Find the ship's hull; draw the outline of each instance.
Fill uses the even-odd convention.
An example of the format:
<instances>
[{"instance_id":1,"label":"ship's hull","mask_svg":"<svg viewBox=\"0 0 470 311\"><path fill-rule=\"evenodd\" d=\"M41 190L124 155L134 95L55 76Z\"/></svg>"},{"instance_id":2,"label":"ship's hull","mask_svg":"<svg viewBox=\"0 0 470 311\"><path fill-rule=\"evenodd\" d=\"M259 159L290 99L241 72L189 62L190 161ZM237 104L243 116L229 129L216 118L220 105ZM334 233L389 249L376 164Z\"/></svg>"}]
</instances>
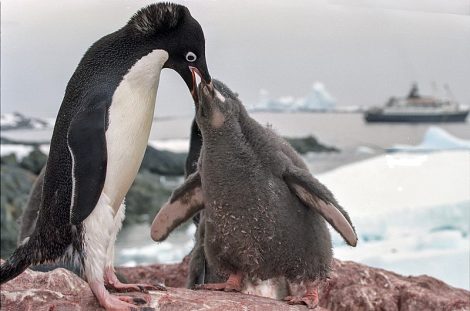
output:
<instances>
[{"instance_id":1,"label":"ship's hull","mask_svg":"<svg viewBox=\"0 0 470 311\"><path fill-rule=\"evenodd\" d=\"M449 113L431 114L423 114L413 113L407 114L398 114L378 112L366 112L365 117L366 122L393 122L400 123L398 122L415 123L424 123L431 122L429 123L450 122L465 122L469 111L462 111L458 112Z\"/></svg>"}]
</instances>

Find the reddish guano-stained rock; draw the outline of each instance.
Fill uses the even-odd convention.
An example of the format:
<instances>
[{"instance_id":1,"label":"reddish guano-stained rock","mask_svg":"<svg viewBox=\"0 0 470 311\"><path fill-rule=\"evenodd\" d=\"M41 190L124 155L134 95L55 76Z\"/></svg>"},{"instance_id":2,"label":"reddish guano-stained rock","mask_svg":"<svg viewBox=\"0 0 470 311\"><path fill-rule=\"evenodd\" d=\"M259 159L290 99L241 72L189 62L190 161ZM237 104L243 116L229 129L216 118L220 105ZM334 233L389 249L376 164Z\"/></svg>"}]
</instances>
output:
<instances>
[{"instance_id":1,"label":"reddish guano-stained rock","mask_svg":"<svg viewBox=\"0 0 470 311\"><path fill-rule=\"evenodd\" d=\"M405 277L385 270L373 268L352 262L344 262L335 260L329 285L324 287L320 293L320 307L316 310L404 310L470 310L470 291L454 288L436 279L427 276ZM219 310L223 311L234 310L308 310L303 306L290 306L281 301L235 293L196 291L178 287L184 286L187 272L187 259L180 264L168 265L155 265L131 268L117 268L118 273L123 276L130 282L164 282L169 288L164 292L153 291L149 293L153 301L140 310ZM86 282L67 270L59 269L46 273L32 271L28 269L17 278L1 286L1 310L101 310ZM148 294L138 293L129 294L143 298Z\"/></svg>"},{"instance_id":2,"label":"reddish guano-stained rock","mask_svg":"<svg viewBox=\"0 0 470 311\"><path fill-rule=\"evenodd\" d=\"M388 310L393 311L398 310L402 311L421 310L470 310L470 292L465 290L452 287L443 282L428 276L402 276L392 272L367 266L352 262L335 260L329 285L321 297L320 305L330 310Z\"/></svg>"}]
</instances>

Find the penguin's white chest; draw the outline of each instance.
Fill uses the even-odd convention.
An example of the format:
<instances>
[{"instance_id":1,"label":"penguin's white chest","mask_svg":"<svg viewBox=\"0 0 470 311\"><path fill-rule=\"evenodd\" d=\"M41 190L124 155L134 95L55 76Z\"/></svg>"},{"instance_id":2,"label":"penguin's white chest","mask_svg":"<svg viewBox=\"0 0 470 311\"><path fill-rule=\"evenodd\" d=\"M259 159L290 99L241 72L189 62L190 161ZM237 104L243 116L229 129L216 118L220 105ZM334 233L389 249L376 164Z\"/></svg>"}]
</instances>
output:
<instances>
[{"instance_id":1,"label":"penguin's white chest","mask_svg":"<svg viewBox=\"0 0 470 311\"><path fill-rule=\"evenodd\" d=\"M106 176L103 192L110 198L112 207L116 212L119 207L135 178L141 163L147 146L153 118L156 98L161 69L168 58L168 53L163 50L155 50L136 62L124 77L114 93L109 111L108 128L106 132L107 154L108 158Z\"/></svg>"}]
</instances>

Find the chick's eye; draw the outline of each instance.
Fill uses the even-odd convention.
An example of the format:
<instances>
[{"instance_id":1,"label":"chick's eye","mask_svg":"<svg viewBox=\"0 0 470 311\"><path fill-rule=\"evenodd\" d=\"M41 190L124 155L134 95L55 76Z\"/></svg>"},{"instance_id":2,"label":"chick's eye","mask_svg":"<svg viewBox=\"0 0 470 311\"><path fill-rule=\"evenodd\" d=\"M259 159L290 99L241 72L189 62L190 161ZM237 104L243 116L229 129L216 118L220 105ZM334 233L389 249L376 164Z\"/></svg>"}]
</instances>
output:
<instances>
[{"instance_id":1,"label":"chick's eye","mask_svg":"<svg viewBox=\"0 0 470 311\"><path fill-rule=\"evenodd\" d=\"M192 62L196 61L197 57L195 54L196 53L190 52L188 52L185 57L188 62Z\"/></svg>"}]
</instances>

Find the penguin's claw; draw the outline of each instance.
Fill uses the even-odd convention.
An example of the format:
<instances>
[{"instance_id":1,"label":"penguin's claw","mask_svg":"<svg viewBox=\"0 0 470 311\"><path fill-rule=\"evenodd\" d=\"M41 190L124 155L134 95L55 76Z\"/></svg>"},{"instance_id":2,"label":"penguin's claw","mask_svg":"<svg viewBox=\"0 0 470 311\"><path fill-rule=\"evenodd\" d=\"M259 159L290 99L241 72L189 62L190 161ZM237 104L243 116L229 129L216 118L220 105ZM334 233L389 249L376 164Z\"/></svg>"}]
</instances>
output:
<instances>
[{"instance_id":1,"label":"penguin's claw","mask_svg":"<svg viewBox=\"0 0 470 311\"><path fill-rule=\"evenodd\" d=\"M287 302L289 304L295 305L296 304L306 304L308 309L315 309L318 305L319 301L318 300L318 296L312 295L307 295L303 296L286 296L286 297L282 299Z\"/></svg>"},{"instance_id":2,"label":"penguin's claw","mask_svg":"<svg viewBox=\"0 0 470 311\"><path fill-rule=\"evenodd\" d=\"M137 304L147 303L150 302L150 296L146 299L141 298L137 298L126 296L121 296L111 295L106 289L103 282L95 281L89 282L89 284L92 291L95 295L100 305L106 309L106 311L123 311L138 310Z\"/></svg>"}]
</instances>

